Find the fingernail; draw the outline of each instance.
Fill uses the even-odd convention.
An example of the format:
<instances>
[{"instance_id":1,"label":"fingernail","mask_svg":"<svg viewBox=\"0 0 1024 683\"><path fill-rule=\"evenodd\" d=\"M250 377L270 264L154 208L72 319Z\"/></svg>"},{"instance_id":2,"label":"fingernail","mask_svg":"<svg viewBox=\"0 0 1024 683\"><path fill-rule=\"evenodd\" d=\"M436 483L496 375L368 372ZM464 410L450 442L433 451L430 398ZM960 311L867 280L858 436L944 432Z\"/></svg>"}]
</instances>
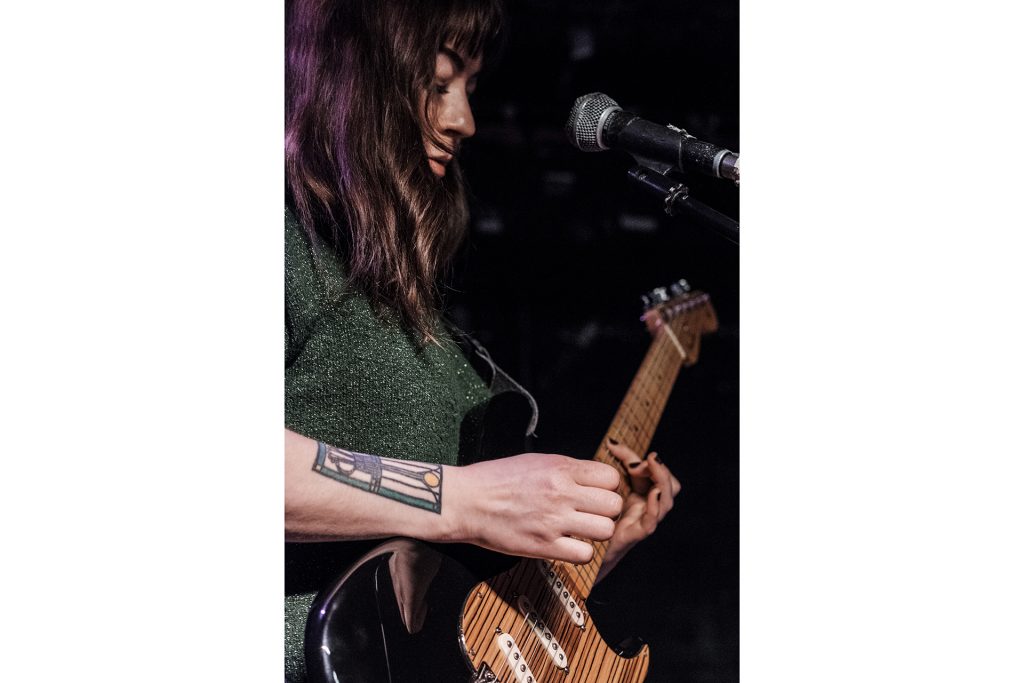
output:
<instances>
[{"instance_id":1,"label":"fingernail","mask_svg":"<svg viewBox=\"0 0 1024 683\"><path fill-rule=\"evenodd\" d=\"M639 461L636 462L631 463L627 466L631 469L634 469L638 467L643 463Z\"/></svg>"},{"instance_id":2,"label":"fingernail","mask_svg":"<svg viewBox=\"0 0 1024 683\"><path fill-rule=\"evenodd\" d=\"M619 443L617 440L611 437L609 437L608 440L610 443L614 445L618 445Z\"/></svg>"}]
</instances>

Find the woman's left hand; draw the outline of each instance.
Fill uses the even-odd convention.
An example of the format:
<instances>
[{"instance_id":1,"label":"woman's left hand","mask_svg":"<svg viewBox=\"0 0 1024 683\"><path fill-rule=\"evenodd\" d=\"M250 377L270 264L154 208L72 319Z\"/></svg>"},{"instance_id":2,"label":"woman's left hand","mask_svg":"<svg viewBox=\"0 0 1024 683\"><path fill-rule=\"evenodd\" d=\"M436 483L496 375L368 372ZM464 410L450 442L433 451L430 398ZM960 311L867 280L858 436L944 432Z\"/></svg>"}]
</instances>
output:
<instances>
[{"instance_id":1,"label":"woman's left hand","mask_svg":"<svg viewBox=\"0 0 1024 683\"><path fill-rule=\"evenodd\" d=\"M632 490L624 503L622 515L617 522L597 578L599 582L625 555L637 543L653 533L658 524L673 507L675 497L681 489L680 483L654 451L642 458L627 446L609 441L607 445L610 453L620 461L630 476Z\"/></svg>"}]
</instances>

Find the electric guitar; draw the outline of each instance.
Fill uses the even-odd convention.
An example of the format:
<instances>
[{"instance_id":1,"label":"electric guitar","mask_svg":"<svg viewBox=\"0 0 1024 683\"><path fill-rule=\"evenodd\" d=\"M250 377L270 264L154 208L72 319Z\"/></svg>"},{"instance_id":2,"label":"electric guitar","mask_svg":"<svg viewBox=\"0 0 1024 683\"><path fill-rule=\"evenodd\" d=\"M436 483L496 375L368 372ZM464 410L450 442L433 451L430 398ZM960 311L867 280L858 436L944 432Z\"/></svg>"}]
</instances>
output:
<instances>
[{"instance_id":1,"label":"electric guitar","mask_svg":"<svg viewBox=\"0 0 1024 683\"><path fill-rule=\"evenodd\" d=\"M649 666L649 646L614 649L606 644L591 619L586 605L609 544L596 541L593 559L586 564L507 557L468 547L430 545L408 539L395 539L381 545L362 558L314 601L306 626L305 654L310 681L321 683L636 683L644 680ZM668 289L659 288L644 297L645 312L642 318L654 339L594 458L618 468L622 476L618 491L624 498L630 493L630 477L604 444L609 437L645 454L681 367L697 362L701 335L718 329L708 295L691 291L683 280Z\"/></svg>"}]
</instances>

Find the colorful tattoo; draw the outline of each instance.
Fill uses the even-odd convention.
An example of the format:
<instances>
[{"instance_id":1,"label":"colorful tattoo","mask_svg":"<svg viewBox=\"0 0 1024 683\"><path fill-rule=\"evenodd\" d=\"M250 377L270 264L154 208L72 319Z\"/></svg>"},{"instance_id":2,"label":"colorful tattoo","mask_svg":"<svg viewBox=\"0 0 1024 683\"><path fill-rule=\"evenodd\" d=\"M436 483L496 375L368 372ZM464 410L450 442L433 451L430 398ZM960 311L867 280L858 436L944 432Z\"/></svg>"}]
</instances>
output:
<instances>
[{"instance_id":1,"label":"colorful tattoo","mask_svg":"<svg viewBox=\"0 0 1024 683\"><path fill-rule=\"evenodd\" d=\"M317 456L312 470L348 485L410 505L441 514L442 465L398 460L349 451L318 442Z\"/></svg>"}]
</instances>

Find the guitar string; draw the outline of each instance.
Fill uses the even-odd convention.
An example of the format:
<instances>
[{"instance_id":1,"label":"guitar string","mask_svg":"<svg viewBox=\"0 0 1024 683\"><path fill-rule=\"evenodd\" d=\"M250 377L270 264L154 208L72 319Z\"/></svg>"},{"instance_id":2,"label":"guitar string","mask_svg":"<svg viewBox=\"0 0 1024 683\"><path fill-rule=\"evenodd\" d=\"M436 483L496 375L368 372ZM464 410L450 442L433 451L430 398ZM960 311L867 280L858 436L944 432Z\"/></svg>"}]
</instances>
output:
<instances>
[{"instance_id":1,"label":"guitar string","mask_svg":"<svg viewBox=\"0 0 1024 683\"><path fill-rule=\"evenodd\" d=\"M678 355L670 354L671 362L666 356L665 350L669 348L666 342L662 341L662 348L653 355L652 369L657 373L646 376L647 381L639 384L637 393L628 396L624 403L623 417L627 420L619 427L628 427L631 422L640 429L635 429L631 432L639 437L639 441L633 441L633 451L646 450L649 446L681 367L686 358L685 351ZM616 680L622 680L636 672L642 663L635 658L627 660L617 658L612 661L612 674ZM681 322L680 326L685 330L688 316L683 316L667 323L660 337L671 335L670 339L675 345L678 351L682 351L672 329L676 322ZM646 410L641 410L637 404L638 400L643 401ZM623 666L623 675L617 675L618 666ZM602 550L607 551L606 542ZM647 401L653 401L653 407Z\"/></svg>"},{"instance_id":2,"label":"guitar string","mask_svg":"<svg viewBox=\"0 0 1024 683\"><path fill-rule=\"evenodd\" d=\"M531 662L535 662L536 657L527 655L530 649L527 634L533 629L530 625L528 615L520 615L518 604L513 607L518 620L521 616L522 620L515 638L515 642L520 651L523 662L527 664L534 675L535 682L539 675ZM520 586L524 591L519 594L528 596L536 593L534 584L537 578L530 580L530 576L535 576L535 572L528 562L524 562L522 567L523 575L520 581L526 585ZM515 678L515 668L513 664L513 677Z\"/></svg>"},{"instance_id":3,"label":"guitar string","mask_svg":"<svg viewBox=\"0 0 1024 683\"><path fill-rule=\"evenodd\" d=\"M531 635L532 627L529 623L529 614L521 615L516 604L516 618L522 618L518 633L514 635L515 642L525 664L534 675L535 680L541 680L545 661L551 664L547 654L547 648L536 635ZM546 589L546 581L541 573L536 560L523 560L522 570L527 576L520 579L519 585L523 590L522 595L541 595L534 607L539 622L543 622L554 637L562 630L547 620L541 620L541 616L556 605L549 604L552 591ZM547 680L550 672L546 672L543 678ZM513 677L515 672L513 667Z\"/></svg>"},{"instance_id":4,"label":"guitar string","mask_svg":"<svg viewBox=\"0 0 1024 683\"><path fill-rule=\"evenodd\" d=\"M538 623L543 623L556 640L565 624L555 623L549 618L541 619L551 611L558 617L559 613L556 609L561 607L560 603L556 603L557 598L546 584L546 579L543 575L536 560L527 560L524 569L532 577L526 580L523 595L541 595L533 605ZM521 632L516 640L523 658L533 673L535 680L550 680L549 672L545 670L545 664L554 667L547 654L547 646L540 637L535 636L528 614L523 617ZM564 647L564 641L559 640L561 651L568 657Z\"/></svg>"},{"instance_id":5,"label":"guitar string","mask_svg":"<svg viewBox=\"0 0 1024 683\"><path fill-rule=\"evenodd\" d=\"M638 375L637 380L630 389L613 424L612 432L617 432L614 438L635 451L644 450L651 436L650 418L657 409L657 400L654 410L642 410L638 404L642 401L649 407L659 384L664 383L666 353L665 352L664 333L659 333L652 344L652 352ZM623 475L622 494L626 499L632 489L630 475L620 461L609 453L607 459L615 464ZM607 541L595 545L596 556L603 561L608 545ZM630 425L639 428L631 430ZM656 381L655 376L663 379ZM644 430L638 433L640 426ZM591 579L597 579L595 574Z\"/></svg>"},{"instance_id":6,"label":"guitar string","mask_svg":"<svg viewBox=\"0 0 1024 683\"><path fill-rule=\"evenodd\" d=\"M568 631L569 637L559 637L571 620L563 608L557 596L552 595L553 591L547 589L539 604L535 606L538 616L547 615L554 607L555 620L551 620L550 616L543 622L555 636L563 654L575 651L585 635L574 623ZM523 633L529 626L528 618L522 622L519 634L514 636L522 656L528 664L536 677L540 677L543 670L546 679L555 666L547 654L548 646L537 637L531 637L524 650ZM624 410L620 411L625 418L623 426L640 422L643 427L641 440L649 439L651 430L649 419L637 420L635 402L639 396L649 396L653 388L656 392L662 382L649 382L640 382L627 394L627 398L623 403ZM650 369L664 373L664 353L660 353L658 348L651 356ZM554 567L557 575L565 586L565 577ZM503 658L501 665L507 664L507 658ZM502 677L505 673L502 665L501 672ZM591 574L587 577L593 579L595 575ZM543 647L544 653L539 652ZM513 677L516 672L512 670Z\"/></svg>"},{"instance_id":7,"label":"guitar string","mask_svg":"<svg viewBox=\"0 0 1024 683\"><path fill-rule=\"evenodd\" d=\"M547 581L535 560L527 560L522 571L528 572L529 578L522 582L525 595L540 595L533 607L537 617L537 621L544 624L547 629L559 643L560 651L568 657L565 647L565 640L559 640L558 636L566 625L565 614L557 595L546 585ZM533 672L535 680L551 680L549 668L556 668L547 653L548 646L534 634L527 614L523 619L516 641L524 660ZM553 620L548 614L554 614ZM517 619L520 613L516 610ZM564 577L557 577L563 580L564 585Z\"/></svg>"},{"instance_id":8,"label":"guitar string","mask_svg":"<svg viewBox=\"0 0 1024 683\"><path fill-rule=\"evenodd\" d=\"M640 373L635 387L631 387L610 432L618 425L624 443L632 446L634 451L647 450L681 366L687 355L678 341L672 328L678 326L685 330L692 311L699 307L694 306L681 310L679 315L659 326L660 332L652 345L657 345L662 348L653 350L651 368L654 372ZM608 545L607 541L595 545L595 558L603 561ZM650 399L654 399L654 409L644 410L639 408L638 402L643 401L646 407L650 407ZM628 483L624 496L628 496L632 486ZM629 430L631 424L640 429ZM652 375L660 377L657 381L652 380ZM705 298L695 303L700 304L706 302ZM663 340L667 337L672 346ZM611 455L617 465L618 460Z\"/></svg>"},{"instance_id":9,"label":"guitar string","mask_svg":"<svg viewBox=\"0 0 1024 683\"><path fill-rule=\"evenodd\" d=\"M495 620L499 624L507 618L510 611L514 614L513 623L519 618L518 605L511 604L508 600L503 600L496 586L491 590L498 604L504 604L504 608L498 608L503 614ZM523 573L526 569L527 560L524 559L513 568L508 575L508 585L505 592L515 592L514 588L523 582ZM500 682L505 673L501 670L507 666L514 680L515 676L515 665L510 662L508 656L499 649L499 661L493 672ZM516 633L516 626L514 625L511 633L502 632L501 636L511 635L513 644L520 650L521 656L525 660L525 654L522 649L521 643L522 639L522 631Z\"/></svg>"},{"instance_id":10,"label":"guitar string","mask_svg":"<svg viewBox=\"0 0 1024 683\"><path fill-rule=\"evenodd\" d=\"M574 630L578 630L563 606L557 588L549 585L539 565L534 566L540 582L542 594L534 608L540 620L558 643L561 653L566 656L567 666L570 659L570 653L574 651L574 645L570 640ZM541 659L545 678L557 668L548 654L550 645L541 638L537 637L531 639L530 653L535 659L543 652ZM560 581L564 590L570 589L566 579L556 568L552 567L556 580ZM579 600L579 595L573 595L574 600ZM540 673L535 670L539 677Z\"/></svg>"},{"instance_id":11,"label":"guitar string","mask_svg":"<svg viewBox=\"0 0 1024 683\"><path fill-rule=\"evenodd\" d=\"M635 450L642 445L644 451L648 447L686 355L679 352L678 340L670 337L670 341L676 343L676 349L672 348L665 339L677 324L685 330L689 315L682 315L664 324L665 331L658 335L652 345L657 347L649 355L650 359L635 385L631 386L610 431L618 432L622 442L627 443L626 434L630 434L630 423L638 428L631 431L640 440L628 439ZM607 549L606 541L599 550L602 561ZM576 648L583 634L579 634L572 642ZM621 470L625 470L617 458L611 457ZM625 479L628 495L631 479ZM643 402L645 409L641 409L638 402ZM622 472L628 477L628 472Z\"/></svg>"},{"instance_id":12,"label":"guitar string","mask_svg":"<svg viewBox=\"0 0 1024 683\"><path fill-rule=\"evenodd\" d=\"M650 402L653 397L652 390L657 387L659 377L663 377L665 355L662 348L665 344L659 339L655 339L655 348L649 366L624 404L621 417L617 422L618 440L638 453L645 450L649 443L650 431L646 416L653 412L650 408ZM611 456L623 472L622 493L624 499L628 499L629 494L632 490L632 479L627 468L623 466L617 458ZM603 561L610 543L602 542L598 548L598 557ZM641 408L641 404L647 406L646 410Z\"/></svg>"},{"instance_id":13,"label":"guitar string","mask_svg":"<svg viewBox=\"0 0 1024 683\"><path fill-rule=\"evenodd\" d=\"M524 636L529 625L528 619L523 618L521 623L512 635L514 645L518 648L522 662L527 664L534 673L534 678L537 679L537 673L529 662L531 661L524 649ZM512 679L516 678L516 673L515 669L519 662L509 662L506 656L503 662L509 665L512 675ZM517 605L512 607L517 619L521 618Z\"/></svg>"},{"instance_id":14,"label":"guitar string","mask_svg":"<svg viewBox=\"0 0 1024 683\"><path fill-rule=\"evenodd\" d=\"M579 651L581 641L588 637L588 631L582 629L573 622L568 614L563 610L558 619L560 626L559 631L565 629L567 634L561 642L563 651L565 651L570 660L569 654ZM584 594L584 587L576 585L574 598L584 618L584 627L593 628L593 622L586 605Z\"/></svg>"},{"instance_id":15,"label":"guitar string","mask_svg":"<svg viewBox=\"0 0 1024 683\"><path fill-rule=\"evenodd\" d=\"M490 646L494 645L492 633L494 624L500 624L503 618L499 613L503 611L499 593L498 584L504 576L500 575L484 582L488 594L482 597L484 601L474 617L468 615L464 626L465 630L481 640L475 644L474 650L480 653L482 661L486 661L484 654ZM507 658L498 646L498 660L491 669L497 683L503 683L501 669Z\"/></svg>"},{"instance_id":16,"label":"guitar string","mask_svg":"<svg viewBox=\"0 0 1024 683\"><path fill-rule=\"evenodd\" d=\"M633 399L638 392L642 391L644 382L643 378L649 374L652 358L656 358L657 336L642 364L640 371L637 376L631 384L606 436L611 436L613 432L622 437L622 428L628 417ZM623 481L617 488L618 492L624 497L628 495L628 474L618 459L608 453L606 444L602 442L601 447L595 459L615 466L623 477ZM603 543L593 544L595 556L586 566L586 570L579 570L589 587L593 587L598 569L593 566L595 559L603 561L605 549Z\"/></svg>"},{"instance_id":17,"label":"guitar string","mask_svg":"<svg viewBox=\"0 0 1024 683\"><path fill-rule=\"evenodd\" d=\"M637 422L636 417L635 401L638 395L650 394L650 381L646 382L641 378L646 377L650 377L650 372L645 373L641 372L633 386L629 389L613 425L619 424L621 437L621 427L628 427L632 413L634 425ZM545 605L537 605L538 615L548 613L552 607L556 607L560 610L553 612L558 615L554 624L550 623L550 618L544 622L549 626L549 630L554 629L552 632L557 634L562 632L565 622L569 621L569 615L566 615L560 603L555 606L555 602L559 597L550 594L554 591L549 590L544 593L544 597L541 601ZM652 353L648 353L644 363L645 366L649 365L656 369L663 369L663 358L659 358L664 353L659 353L660 349L652 348ZM582 571L575 565L571 565L581 577L587 579L587 589L591 589L596 578L597 569L590 566L595 561L592 559L587 568L590 571ZM524 617L517 633L513 634L514 641L520 649L521 656L527 657L527 653L523 651L522 647L523 633L529 626L529 622L528 617ZM503 667L507 665L511 667L507 657L502 656L496 671L494 673L499 676L504 676L506 672L502 671ZM531 641L532 647L526 648L535 656L526 660L536 659L537 651L539 643L532 641L538 641L534 637ZM606 544L601 544L602 548L595 547L595 556L599 555L602 560L606 549ZM567 585L564 577L560 571L558 565L553 564L556 574L562 581L563 585ZM518 605L512 606L506 605L506 615L510 608L519 619ZM644 424L644 433L643 440L649 438L649 428L647 424ZM610 459L619 467L620 472L624 469L616 458L612 455ZM652 344L653 347L657 347L660 338L664 337L664 332L657 337ZM560 646L564 652L567 643L560 641ZM572 639L577 646L579 637ZM627 489L624 493L628 496L628 487L623 487ZM581 596L577 595L575 599L579 600ZM515 671L512 669L511 673L515 676ZM654 383L655 390L658 383ZM634 449L638 444L634 442ZM535 675L540 674L534 670ZM625 444L625 438L621 440ZM599 451L599 457L603 452ZM624 473L628 478L628 473ZM545 647L545 657L547 656ZM550 666L555 666L552 662ZM644 423L649 420L643 420ZM662 342L661 346L665 346ZM579 630L577 626L575 630Z\"/></svg>"},{"instance_id":18,"label":"guitar string","mask_svg":"<svg viewBox=\"0 0 1024 683\"><path fill-rule=\"evenodd\" d=\"M566 656L567 666L573 653L577 651L581 639L587 634L575 624L561 602L560 595L549 586L542 584L547 582L538 568L537 572L542 585L543 593L536 610L539 616L544 615L543 622L559 645L561 653ZM540 681L543 670L545 680L551 680L551 674L556 674L558 669L548 654L549 644L537 638L531 639L530 653L531 661L539 660L538 668L531 667ZM572 587L558 567L552 567L556 578L562 582L563 589L567 590ZM577 591L573 598L582 612L586 615L586 610ZM589 621L589 615L585 618Z\"/></svg>"},{"instance_id":19,"label":"guitar string","mask_svg":"<svg viewBox=\"0 0 1024 683\"><path fill-rule=\"evenodd\" d=\"M500 582L505 578L510 585L515 581L515 573L520 566L516 565L507 575L503 574L486 582L492 597L491 604L486 613L480 620L484 629L482 642L480 647L485 649L493 644L492 624L501 624L507 616L510 606L501 597ZM492 670L498 680L505 674L501 672L503 666L507 663L507 659L499 646L498 653L498 662Z\"/></svg>"},{"instance_id":20,"label":"guitar string","mask_svg":"<svg viewBox=\"0 0 1024 683\"><path fill-rule=\"evenodd\" d=\"M534 633L527 638L530 638L523 655L531 662L531 669L534 673L535 680L551 680L551 669L555 667L548 654L548 646L543 642L542 637ZM558 639L562 629L555 618L542 619L541 616L547 614L548 610L560 607L544 596L539 600L540 605L534 605L539 623L543 623L546 629L551 632L553 637L559 644L562 653L566 654L564 639ZM546 586L541 585L540 590L545 590ZM541 605L547 605L546 609ZM547 590L549 596L551 591Z\"/></svg>"},{"instance_id":21,"label":"guitar string","mask_svg":"<svg viewBox=\"0 0 1024 683\"><path fill-rule=\"evenodd\" d=\"M533 612L536 616L535 624L543 624L555 637L560 629L553 626L550 620L540 618L558 605L553 604L552 592L547 585L547 581L542 572L538 560L531 560L527 569L532 577L527 587L533 589L525 595L540 595L536 603L532 603ZM535 634L534 629L530 623L529 613L523 617L526 634L522 637L526 642L520 645L520 649L534 674L535 681L540 680L542 668L547 657L546 647L541 638ZM544 680L549 680L548 676L545 671Z\"/></svg>"},{"instance_id":22,"label":"guitar string","mask_svg":"<svg viewBox=\"0 0 1024 683\"><path fill-rule=\"evenodd\" d=\"M630 387L613 421L609 434L616 432L617 440L627 445L631 445L627 440L625 434L628 430L631 414L636 412L634 405L637 395L648 393L646 385L650 384L645 378L650 376L662 363L663 352L658 348L660 339L663 335L659 334L652 343L652 348L646 356L637 377ZM578 572L589 587L593 587L598 569L593 566L595 560L603 561L607 545L606 541L593 544L595 556L583 569L576 568ZM603 442L597 456L598 460L615 466L625 478L618 488L620 494L627 498L630 489L628 473L618 459L606 452L607 447ZM632 443L634 447L640 444ZM629 442L634 442L630 437Z\"/></svg>"},{"instance_id":23,"label":"guitar string","mask_svg":"<svg viewBox=\"0 0 1024 683\"><path fill-rule=\"evenodd\" d=\"M629 439L634 448L648 443L659 420L654 418L656 413L659 419L671 389L677 374L683 361L684 352L679 354L678 339L670 338L677 348L673 350L665 341L665 337L672 332L670 325L689 316L682 316L664 324L666 329L657 336L652 345L659 348L654 348L644 363L650 366L647 373L642 373L643 378L631 386L616 418L613 422L613 430L618 424L620 436L624 436L622 427L626 427L625 432L629 434L628 428L632 423L634 435L639 435L639 441L634 441L632 435ZM552 595L553 591L547 590L541 600L544 605L534 605L539 619L541 614L545 614L553 607L559 608L553 612L557 615L555 624L548 620L543 622L553 634L560 634L567 622L571 621L560 603L555 604L559 597ZM538 650L543 647L545 652L543 661L551 667L555 666L546 655L547 646L537 638L531 638L528 648L535 657L539 654ZM597 568L588 566L589 572L580 571L578 567L570 564L582 578L588 579L589 589L593 586L593 581L596 577ZM524 619L520 633L516 640L524 657L528 656L522 649L522 631L530 627L528 619ZM655 410L640 410L637 405L637 400L643 400L647 408L651 399L655 400ZM571 641L576 646L582 635L581 630L573 624L570 634L576 632L577 636ZM566 577L562 576L558 565L553 562L552 566L564 585ZM602 560L607 547L606 541L599 550L595 546L595 555L599 552ZM559 640L562 652L568 656L566 647L571 642ZM616 458L610 456L628 478L629 476ZM660 371L652 375L657 377L659 381L653 381L651 371ZM666 363L666 355L676 362ZM671 376L672 382L665 381L666 374ZM531 666L536 677L540 673ZM627 482L625 494L631 489ZM676 353L665 353L670 349ZM621 442L627 443L624 437ZM539 577L542 582L544 577ZM519 612L515 610L518 617Z\"/></svg>"},{"instance_id":24,"label":"guitar string","mask_svg":"<svg viewBox=\"0 0 1024 683\"><path fill-rule=\"evenodd\" d=\"M661 411L639 411L636 407L637 400L647 400L660 398L656 394L663 394L662 385L667 384L664 380L667 370L670 375L672 370L666 367L666 356L679 360L679 356L674 353L667 354L664 350L667 346L664 341L658 342L665 336L662 332L655 341L655 345L662 347L653 349L653 353L648 354L647 373L642 372L641 377L649 378L660 374L661 379L657 381L650 380L637 382L630 390L620 409L620 415L625 419L613 421L613 425L627 426L631 423L637 425L642 428L640 439L647 442L653 431L651 423L657 421L651 419L652 413ZM580 642L585 636L584 632L573 624L568 631L570 635L566 638L559 640L564 655L578 648ZM571 620L563 608L559 610L556 623L548 622L549 630L559 636ZM539 645L534 638L530 651L531 659L538 655ZM551 667L555 667L547 657L546 647L544 662ZM625 492L628 496L628 484L624 483ZM595 574L591 573L587 577L592 580ZM637 419L640 415L645 415L646 419ZM601 548L601 558L605 548ZM531 668L538 676L539 672ZM551 602L545 598L544 603ZM640 443L634 442L635 447ZM652 392L656 395L651 397ZM561 608L560 604L556 607Z\"/></svg>"},{"instance_id":25,"label":"guitar string","mask_svg":"<svg viewBox=\"0 0 1024 683\"><path fill-rule=\"evenodd\" d=\"M651 392L652 375L662 376L665 355L661 338L665 336L663 332L656 335L650 351L644 361L643 366L629 389L612 425L609 435L614 432L617 440L639 452L649 439L648 419L638 418L651 412L641 409L639 405L641 401L648 406ZM627 468L616 458L609 453L604 445L604 450L598 455L606 455L601 460L617 467L623 479L617 490L625 501L632 489L630 476ZM604 560L609 542L600 542L595 545L595 556L590 564L589 581L593 584ZM637 435L639 427L643 427L643 431Z\"/></svg>"},{"instance_id":26,"label":"guitar string","mask_svg":"<svg viewBox=\"0 0 1024 683\"><path fill-rule=\"evenodd\" d=\"M658 337L656 337L639 373L630 387L609 431L609 436L626 445L634 445L631 438L627 439L628 428L638 397L644 394L651 372L659 363ZM616 467L623 477L617 490L625 499L630 489L628 471L617 458L610 454L606 445L602 444L601 460ZM595 559L602 563L607 549L607 542L595 543ZM589 578L591 585L595 582L599 567L592 567Z\"/></svg>"}]
</instances>

